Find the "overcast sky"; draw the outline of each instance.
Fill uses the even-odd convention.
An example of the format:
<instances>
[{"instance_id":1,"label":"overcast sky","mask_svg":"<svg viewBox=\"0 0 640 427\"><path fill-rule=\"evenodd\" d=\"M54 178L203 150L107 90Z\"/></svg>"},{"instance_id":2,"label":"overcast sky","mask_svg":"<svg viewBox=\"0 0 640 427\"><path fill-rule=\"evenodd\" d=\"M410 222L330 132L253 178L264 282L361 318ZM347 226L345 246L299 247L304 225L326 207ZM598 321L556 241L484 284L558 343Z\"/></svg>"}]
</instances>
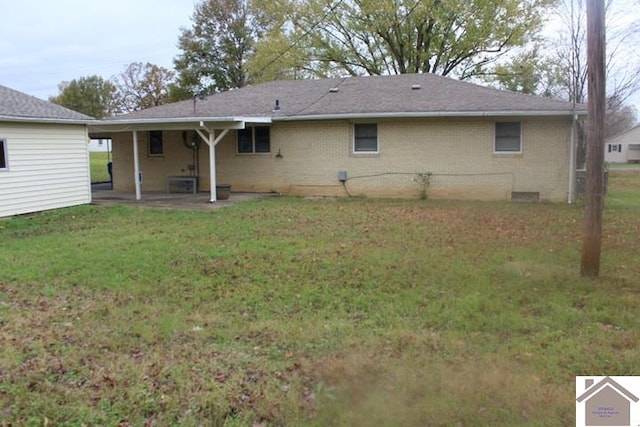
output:
<instances>
[{"instance_id":1,"label":"overcast sky","mask_svg":"<svg viewBox=\"0 0 640 427\"><path fill-rule=\"evenodd\" d=\"M0 11L2 22L0 26L0 84L45 99L58 94L58 83L89 75L98 75L107 79L122 72L130 62L149 62L172 69L174 57L178 54L177 43L181 27L190 27L190 20L194 7L194 0L116 0L100 1L78 0L2 0Z\"/></svg>"},{"instance_id":2,"label":"overcast sky","mask_svg":"<svg viewBox=\"0 0 640 427\"><path fill-rule=\"evenodd\" d=\"M0 11L2 22L0 26L0 84L43 99L58 95L58 83L85 76L96 75L108 79L123 72L128 64L135 62L149 62L172 69L174 57L179 53L176 47L181 27L190 27L194 5L199 0L113 0L101 1L79 0L2 0ZM615 0L622 11L623 18L638 23L640 19L639 0ZM640 109L640 95L636 95L631 101ZM635 45L629 54L637 57L638 51Z\"/></svg>"}]
</instances>

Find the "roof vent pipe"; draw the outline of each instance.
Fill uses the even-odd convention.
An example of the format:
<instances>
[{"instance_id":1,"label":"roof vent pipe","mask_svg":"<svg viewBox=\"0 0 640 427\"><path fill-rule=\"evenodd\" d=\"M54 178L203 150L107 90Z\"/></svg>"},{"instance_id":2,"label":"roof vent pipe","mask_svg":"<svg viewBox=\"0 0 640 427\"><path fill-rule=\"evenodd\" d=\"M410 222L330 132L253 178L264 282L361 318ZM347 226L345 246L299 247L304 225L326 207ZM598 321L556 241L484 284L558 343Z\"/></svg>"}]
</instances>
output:
<instances>
[{"instance_id":1,"label":"roof vent pipe","mask_svg":"<svg viewBox=\"0 0 640 427\"><path fill-rule=\"evenodd\" d=\"M281 109L280 104L280 102L277 98L275 101L274 111L279 111Z\"/></svg>"}]
</instances>

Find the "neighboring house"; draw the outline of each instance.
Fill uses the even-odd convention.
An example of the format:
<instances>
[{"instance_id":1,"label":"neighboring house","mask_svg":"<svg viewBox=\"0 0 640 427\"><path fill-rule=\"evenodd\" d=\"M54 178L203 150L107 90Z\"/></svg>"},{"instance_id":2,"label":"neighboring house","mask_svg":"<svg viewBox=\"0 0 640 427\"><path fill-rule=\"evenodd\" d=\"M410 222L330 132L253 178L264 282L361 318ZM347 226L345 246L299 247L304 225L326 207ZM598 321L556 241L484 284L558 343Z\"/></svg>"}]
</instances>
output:
<instances>
[{"instance_id":1,"label":"neighboring house","mask_svg":"<svg viewBox=\"0 0 640 427\"><path fill-rule=\"evenodd\" d=\"M574 111L571 104L539 97L496 90L431 74L408 74L404 75L309 80L277 81L152 108L97 122L89 127L93 138L112 137L114 189L135 192L139 199L143 191L163 191L182 177L197 177L200 191L211 191L211 202L216 201L215 188L217 182L231 184L234 191L279 193L297 195L396 197L420 197L426 189L427 197L494 200L517 199L563 201L573 192L573 123L585 110Z\"/></svg>"},{"instance_id":2,"label":"neighboring house","mask_svg":"<svg viewBox=\"0 0 640 427\"><path fill-rule=\"evenodd\" d=\"M87 116L0 85L0 217L8 216L89 203L91 199L88 152L87 148L88 138L87 123L93 119Z\"/></svg>"},{"instance_id":3,"label":"neighboring house","mask_svg":"<svg viewBox=\"0 0 640 427\"><path fill-rule=\"evenodd\" d=\"M640 163L640 125L638 125L610 138L605 141L605 161L612 163Z\"/></svg>"}]
</instances>

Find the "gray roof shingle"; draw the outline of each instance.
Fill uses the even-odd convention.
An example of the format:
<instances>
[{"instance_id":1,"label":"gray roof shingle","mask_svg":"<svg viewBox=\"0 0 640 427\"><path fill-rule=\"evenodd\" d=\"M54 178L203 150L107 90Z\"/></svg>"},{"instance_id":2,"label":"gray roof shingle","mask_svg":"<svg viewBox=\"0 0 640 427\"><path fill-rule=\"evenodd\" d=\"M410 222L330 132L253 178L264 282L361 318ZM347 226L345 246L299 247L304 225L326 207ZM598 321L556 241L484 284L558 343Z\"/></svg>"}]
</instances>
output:
<instances>
[{"instance_id":1,"label":"gray roof shingle","mask_svg":"<svg viewBox=\"0 0 640 427\"><path fill-rule=\"evenodd\" d=\"M210 95L203 100L190 100L168 104L115 117L111 120L128 120L178 118L267 117L276 120L293 120L306 118L339 117L366 117L438 115L495 114L516 113L520 115L533 114L568 114L574 109L570 103L535 96L503 91L432 74L405 74L401 75L340 78L315 80L276 81ZM280 109L274 112L275 100L279 101ZM583 105L577 109L583 111Z\"/></svg>"},{"instance_id":2,"label":"gray roof shingle","mask_svg":"<svg viewBox=\"0 0 640 427\"><path fill-rule=\"evenodd\" d=\"M38 120L53 121L67 121L78 122L95 120L91 117L77 112L23 93L7 87L0 85L0 120L5 120L14 119L40 121Z\"/></svg>"}]
</instances>

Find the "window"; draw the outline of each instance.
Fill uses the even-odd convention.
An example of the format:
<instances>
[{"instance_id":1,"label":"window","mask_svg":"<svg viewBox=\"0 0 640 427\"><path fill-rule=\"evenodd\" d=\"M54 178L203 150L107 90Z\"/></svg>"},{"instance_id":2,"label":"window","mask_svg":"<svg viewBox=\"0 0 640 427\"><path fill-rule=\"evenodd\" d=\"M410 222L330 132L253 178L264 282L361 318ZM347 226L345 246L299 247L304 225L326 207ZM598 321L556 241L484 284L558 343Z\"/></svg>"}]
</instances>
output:
<instances>
[{"instance_id":1,"label":"window","mask_svg":"<svg viewBox=\"0 0 640 427\"><path fill-rule=\"evenodd\" d=\"M163 135L162 131L149 131L148 156L163 156Z\"/></svg>"},{"instance_id":2,"label":"window","mask_svg":"<svg viewBox=\"0 0 640 427\"><path fill-rule=\"evenodd\" d=\"M522 151L521 142L521 122L495 122L495 144L494 151L498 153L518 153Z\"/></svg>"},{"instance_id":3,"label":"window","mask_svg":"<svg viewBox=\"0 0 640 427\"><path fill-rule=\"evenodd\" d=\"M612 151L612 144L608 144L608 152L611 153Z\"/></svg>"},{"instance_id":4,"label":"window","mask_svg":"<svg viewBox=\"0 0 640 427\"><path fill-rule=\"evenodd\" d=\"M354 124L354 153L378 153L378 139L377 135L378 133L377 124Z\"/></svg>"},{"instance_id":5,"label":"window","mask_svg":"<svg viewBox=\"0 0 640 427\"><path fill-rule=\"evenodd\" d=\"M237 131L237 152L243 154L266 153L270 153L270 128L267 126L256 126L254 127L249 127Z\"/></svg>"},{"instance_id":6,"label":"window","mask_svg":"<svg viewBox=\"0 0 640 427\"><path fill-rule=\"evenodd\" d=\"M8 169L7 148L6 140L2 139L0 139L0 170L4 170Z\"/></svg>"}]
</instances>

